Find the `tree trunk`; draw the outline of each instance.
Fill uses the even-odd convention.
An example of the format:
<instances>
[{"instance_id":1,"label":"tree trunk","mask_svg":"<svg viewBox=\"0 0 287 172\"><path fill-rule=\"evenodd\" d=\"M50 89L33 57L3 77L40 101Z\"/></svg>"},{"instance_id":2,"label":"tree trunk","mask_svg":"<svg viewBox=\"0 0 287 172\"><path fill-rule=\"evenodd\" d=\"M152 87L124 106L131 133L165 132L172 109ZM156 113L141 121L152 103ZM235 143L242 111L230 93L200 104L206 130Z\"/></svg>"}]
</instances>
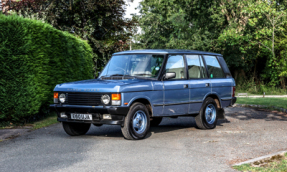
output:
<instances>
[{"instance_id":1,"label":"tree trunk","mask_svg":"<svg viewBox=\"0 0 287 172\"><path fill-rule=\"evenodd\" d=\"M284 90L286 87L285 82L285 78L284 77L280 77L280 80L281 86Z\"/></svg>"}]
</instances>

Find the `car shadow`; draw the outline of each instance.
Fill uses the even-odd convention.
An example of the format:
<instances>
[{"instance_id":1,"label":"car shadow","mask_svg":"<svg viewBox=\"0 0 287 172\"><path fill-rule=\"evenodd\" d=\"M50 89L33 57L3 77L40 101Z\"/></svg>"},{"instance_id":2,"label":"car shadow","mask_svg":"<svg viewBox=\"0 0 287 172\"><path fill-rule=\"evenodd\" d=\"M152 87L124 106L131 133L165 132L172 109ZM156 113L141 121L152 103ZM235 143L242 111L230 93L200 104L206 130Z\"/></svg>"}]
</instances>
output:
<instances>
[{"instance_id":1,"label":"car shadow","mask_svg":"<svg viewBox=\"0 0 287 172\"><path fill-rule=\"evenodd\" d=\"M145 138L149 138L152 134L150 133L160 133L173 131L183 129L189 128L193 128L196 129L196 125L193 117L180 117L175 119L173 118L163 118L163 119L160 125L156 127L150 127L150 130ZM117 125L105 125L98 127L92 125L86 136L90 137L94 136L101 137L123 137L121 130L121 126Z\"/></svg>"},{"instance_id":2,"label":"car shadow","mask_svg":"<svg viewBox=\"0 0 287 172\"><path fill-rule=\"evenodd\" d=\"M217 122L217 126L222 126L226 123L230 123L233 121L230 119L246 120L259 119L267 121L287 121L287 114L282 112L266 110L267 109L244 108L233 108L226 111L225 116L228 118L224 119L219 119ZM163 133L177 130L186 129L195 130L193 131L199 130L196 125L194 117L184 117L172 118L164 117L160 125L155 127L150 127L150 131L148 133L146 137L147 138L151 137L152 133ZM123 138L121 130L121 126L117 125L105 125L98 127L92 125L88 133L84 136L89 137L119 137Z\"/></svg>"},{"instance_id":3,"label":"car shadow","mask_svg":"<svg viewBox=\"0 0 287 172\"><path fill-rule=\"evenodd\" d=\"M226 111L226 117L234 118L240 120L246 120L259 119L267 121L287 121L287 115L286 113L273 110L264 109L256 108L232 108L232 110L230 110Z\"/></svg>"},{"instance_id":4,"label":"car shadow","mask_svg":"<svg viewBox=\"0 0 287 172\"><path fill-rule=\"evenodd\" d=\"M189 128L195 128L196 126L195 122L193 117L184 117L172 118L165 117L162 121L159 126L153 127L150 128L150 131L156 133L168 132L176 130L184 129Z\"/></svg>"}]
</instances>

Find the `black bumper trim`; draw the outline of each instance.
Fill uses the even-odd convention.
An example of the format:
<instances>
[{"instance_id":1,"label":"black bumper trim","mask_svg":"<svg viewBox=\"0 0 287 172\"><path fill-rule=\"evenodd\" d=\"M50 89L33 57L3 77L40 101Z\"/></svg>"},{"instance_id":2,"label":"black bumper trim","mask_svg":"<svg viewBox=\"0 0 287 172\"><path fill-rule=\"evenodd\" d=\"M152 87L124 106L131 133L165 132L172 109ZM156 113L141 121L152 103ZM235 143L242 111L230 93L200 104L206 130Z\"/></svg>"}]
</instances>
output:
<instances>
[{"instance_id":1,"label":"black bumper trim","mask_svg":"<svg viewBox=\"0 0 287 172\"><path fill-rule=\"evenodd\" d=\"M112 108L109 108L107 109L109 114L112 114L117 115L117 114L126 116L129 110L129 107L116 107Z\"/></svg>"},{"instance_id":2,"label":"black bumper trim","mask_svg":"<svg viewBox=\"0 0 287 172\"><path fill-rule=\"evenodd\" d=\"M69 113L78 112L93 113L108 114L124 116L126 116L129 110L129 107L105 107L101 108L85 107L78 107L80 106L75 107L71 106L67 107L62 106L59 104L51 104L50 107L50 109L56 111L57 113L64 112L71 112Z\"/></svg>"},{"instance_id":3,"label":"black bumper trim","mask_svg":"<svg viewBox=\"0 0 287 172\"><path fill-rule=\"evenodd\" d=\"M236 97L232 97L231 104L232 105L234 105L236 102L237 98Z\"/></svg>"},{"instance_id":4,"label":"black bumper trim","mask_svg":"<svg viewBox=\"0 0 287 172\"><path fill-rule=\"evenodd\" d=\"M85 120L76 120L65 118L59 118L58 116L57 121L62 122L66 122L81 123L85 123L100 124L118 125L121 125L125 122L122 120L89 120L91 121Z\"/></svg>"}]
</instances>

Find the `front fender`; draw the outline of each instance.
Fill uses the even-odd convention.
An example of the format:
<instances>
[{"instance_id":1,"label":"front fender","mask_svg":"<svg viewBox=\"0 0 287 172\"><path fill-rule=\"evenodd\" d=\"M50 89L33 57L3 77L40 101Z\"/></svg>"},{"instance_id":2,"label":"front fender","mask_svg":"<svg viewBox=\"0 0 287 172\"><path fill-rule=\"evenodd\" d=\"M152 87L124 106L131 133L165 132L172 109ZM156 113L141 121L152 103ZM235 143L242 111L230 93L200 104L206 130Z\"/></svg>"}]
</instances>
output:
<instances>
[{"instance_id":1,"label":"front fender","mask_svg":"<svg viewBox=\"0 0 287 172\"><path fill-rule=\"evenodd\" d=\"M147 96L137 96L135 97L131 99L130 98L130 102L129 100L127 107L128 105L129 107L133 104L132 103L139 99L146 99L149 103L149 105L150 103L152 107L153 105L152 106L151 101L149 97Z\"/></svg>"}]
</instances>

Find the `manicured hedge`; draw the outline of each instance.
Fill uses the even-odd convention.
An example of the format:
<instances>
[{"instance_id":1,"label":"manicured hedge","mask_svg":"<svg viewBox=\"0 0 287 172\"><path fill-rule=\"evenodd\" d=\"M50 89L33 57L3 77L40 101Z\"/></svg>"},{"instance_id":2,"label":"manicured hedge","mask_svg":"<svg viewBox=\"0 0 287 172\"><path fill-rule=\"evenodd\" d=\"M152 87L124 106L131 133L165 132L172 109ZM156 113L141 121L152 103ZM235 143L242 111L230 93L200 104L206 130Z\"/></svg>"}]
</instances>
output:
<instances>
[{"instance_id":1,"label":"manicured hedge","mask_svg":"<svg viewBox=\"0 0 287 172\"><path fill-rule=\"evenodd\" d=\"M64 82L88 79L93 78L92 54L92 50L88 43L68 33L57 30L48 24L33 20L22 18L18 16L8 16L0 15L0 121L21 121L37 114L47 108L49 104L53 102L53 89L55 85Z\"/></svg>"}]
</instances>

